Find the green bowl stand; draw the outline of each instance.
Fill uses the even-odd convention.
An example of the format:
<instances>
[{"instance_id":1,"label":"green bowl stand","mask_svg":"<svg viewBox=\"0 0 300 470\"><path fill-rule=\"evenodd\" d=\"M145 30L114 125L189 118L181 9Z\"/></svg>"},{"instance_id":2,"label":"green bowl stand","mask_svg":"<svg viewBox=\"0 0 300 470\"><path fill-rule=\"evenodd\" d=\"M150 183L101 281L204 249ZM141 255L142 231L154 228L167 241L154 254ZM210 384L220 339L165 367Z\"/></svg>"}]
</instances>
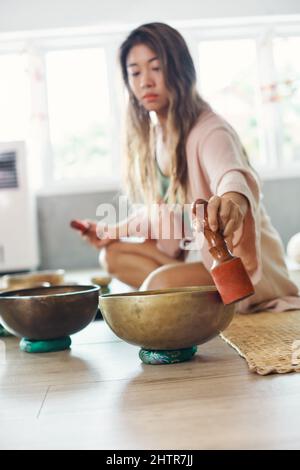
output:
<instances>
[{"instance_id":1,"label":"green bowl stand","mask_svg":"<svg viewBox=\"0 0 300 470\"><path fill-rule=\"evenodd\" d=\"M142 347L139 352L139 356L143 363L147 364L156 365L170 364L184 362L190 360L194 356L197 351L197 346L193 346L188 348L173 350L149 350Z\"/></svg>"},{"instance_id":2,"label":"green bowl stand","mask_svg":"<svg viewBox=\"0 0 300 470\"><path fill-rule=\"evenodd\" d=\"M10 334L0 323L0 337L5 337L12 336L11 332Z\"/></svg>"},{"instance_id":3,"label":"green bowl stand","mask_svg":"<svg viewBox=\"0 0 300 470\"><path fill-rule=\"evenodd\" d=\"M111 291L109 287L107 286L100 286L100 294L102 295L109 294Z\"/></svg>"},{"instance_id":4,"label":"green bowl stand","mask_svg":"<svg viewBox=\"0 0 300 470\"><path fill-rule=\"evenodd\" d=\"M71 344L71 340L70 336L65 336L65 337L47 340L31 340L26 338L22 338L20 342L20 347L21 351L29 353L43 353L59 351L69 349Z\"/></svg>"},{"instance_id":5,"label":"green bowl stand","mask_svg":"<svg viewBox=\"0 0 300 470\"><path fill-rule=\"evenodd\" d=\"M59 351L69 349L71 345L71 339L69 335L64 337L47 340L31 340L26 338L22 338L20 342L20 349L25 352L32 353L39 353ZM14 336L10 333L9 333L0 323L0 337Z\"/></svg>"}]
</instances>

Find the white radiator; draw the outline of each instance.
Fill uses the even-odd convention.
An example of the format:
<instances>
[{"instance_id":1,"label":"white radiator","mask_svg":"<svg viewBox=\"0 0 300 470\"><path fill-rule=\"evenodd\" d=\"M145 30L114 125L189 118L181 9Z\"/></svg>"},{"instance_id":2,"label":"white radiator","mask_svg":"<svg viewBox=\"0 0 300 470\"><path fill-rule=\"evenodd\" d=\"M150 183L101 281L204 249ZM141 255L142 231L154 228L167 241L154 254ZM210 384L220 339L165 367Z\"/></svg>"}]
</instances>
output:
<instances>
[{"instance_id":1,"label":"white radiator","mask_svg":"<svg viewBox=\"0 0 300 470\"><path fill-rule=\"evenodd\" d=\"M26 148L24 142L11 142L7 143L0 143L0 272L20 271L37 268L39 262L38 255L37 226L37 221L34 197L29 187L28 170L26 158Z\"/></svg>"}]
</instances>

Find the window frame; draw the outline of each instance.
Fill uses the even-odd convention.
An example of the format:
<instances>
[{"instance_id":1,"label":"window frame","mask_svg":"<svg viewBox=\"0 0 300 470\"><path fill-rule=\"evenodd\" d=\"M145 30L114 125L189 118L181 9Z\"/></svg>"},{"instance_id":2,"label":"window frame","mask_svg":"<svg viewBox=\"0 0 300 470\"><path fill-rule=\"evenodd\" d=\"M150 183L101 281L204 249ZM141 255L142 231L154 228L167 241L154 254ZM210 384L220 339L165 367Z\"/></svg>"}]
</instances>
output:
<instances>
[{"instance_id":1,"label":"window frame","mask_svg":"<svg viewBox=\"0 0 300 470\"><path fill-rule=\"evenodd\" d=\"M63 50L100 48L104 49L107 69L107 75L114 77L109 83L109 100L111 111L111 126L112 133L110 137L110 150L112 161L112 168L114 168L114 175L108 179L108 177L101 178L101 176L93 178L72 178L71 180L63 179L55 181L53 177L53 157L51 147L49 122L48 125L48 130L49 150L50 158L45 158L44 171L43 173L44 189L39 191L40 194L93 192L101 190L115 190L120 188L121 180L121 176L120 172L118 140L112 137L121 134L120 125L115 117L120 115L120 99L115 91L119 88L115 78L118 74L117 73L117 64L112 52L121 41L121 39L107 35L91 35L93 36L82 37L78 36L74 37L61 37L46 39L39 41L39 54L43 62L44 68L43 73L46 78L46 72L45 57L48 52ZM45 97L47 104L47 116L48 114L48 101L46 95Z\"/></svg>"},{"instance_id":2,"label":"window frame","mask_svg":"<svg viewBox=\"0 0 300 470\"><path fill-rule=\"evenodd\" d=\"M259 67L260 62L268 62L268 74L262 73L258 69L258 86L261 87L264 82L269 83L276 82L273 53L272 42L275 37L300 37L300 17L298 16L293 20L290 18L274 21L263 19L250 21L244 20L242 26L237 19L235 24L225 22L215 29L208 25L200 30L196 30L192 34L187 32L190 36L193 42L191 49L194 61L197 67L197 73L201 90L201 83L199 61L195 56L197 48L201 41L217 40L244 39L252 39L256 41L257 66ZM267 180L287 178L294 178L300 176L300 163L291 165L285 169L282 156L283 142L283 135L281 131L281 117L278 103L272 103L274 113L271 131L268 131L261 121L260 124L264 142L262 146L266 155L266 164L262 166L254 166L262 180ZM268 51L261 47L261 43L268 41ZM263 107L262 99L259 106Z\"/></svg>"},{"instance_id":3,"label":"window frame","mask_svg":"<svg viewBox=\"0 0 300 470\"><path fill-rule=\"evenodd\" d=\"M63 50L69 50L81 48L103 48L105 53L108 77L115 77L109 83L109 100L111 111L111 125L110 150L114 175L102 179L100 175L94 178L72 178L71 180L63 179L55 181L53 176L53 158L50 137L49 119L47 121L43 147L41 169L37 193L40 195L85 193L102 191L119 190L121 185L120 152L119 140L113 137L117 135L121 137L121 124L116 117L122 115L122 102L121 77L117 62L116 51L123 38L120 33L106 34L85 34L81 35L75 34L69 34L63 35L59 33L43 37L42 33L37 37L31 36L27 39L2 41L0 36L0 55L5 54L24 53L28 54L29 59L35 57L39 59L42 74L45 78L45 85L42 90L43 110L44 114L48 117L48 105L46 79L46 68L45 57L48 52ZM30 78L31 93L34 93L34 84Z\"/></svg>"}]
</instances>

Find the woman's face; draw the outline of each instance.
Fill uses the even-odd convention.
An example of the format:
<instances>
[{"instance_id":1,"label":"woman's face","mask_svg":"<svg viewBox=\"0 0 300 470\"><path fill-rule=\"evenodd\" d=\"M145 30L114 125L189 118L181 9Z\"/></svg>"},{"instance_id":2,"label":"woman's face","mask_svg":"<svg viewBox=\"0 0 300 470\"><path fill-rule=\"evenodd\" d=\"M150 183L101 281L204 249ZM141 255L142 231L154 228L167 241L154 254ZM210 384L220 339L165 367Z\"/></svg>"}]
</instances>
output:
<instances>
[{"instance_id":1,"label":"woman's face","mask_svg":"<svg viewBox=\"0 0 300 470\"><path fill-rule=\"evenodd\" d=\"M147 46L143 44L140 44L133 47L129 52L127 58L127 69L129 85L134 95L142 106L148 111L154 111L158 114L163 114L167 112L169 101L169 94L165 84L164 78L160 62L155 52Z\"/></svg>"}]
</instances>

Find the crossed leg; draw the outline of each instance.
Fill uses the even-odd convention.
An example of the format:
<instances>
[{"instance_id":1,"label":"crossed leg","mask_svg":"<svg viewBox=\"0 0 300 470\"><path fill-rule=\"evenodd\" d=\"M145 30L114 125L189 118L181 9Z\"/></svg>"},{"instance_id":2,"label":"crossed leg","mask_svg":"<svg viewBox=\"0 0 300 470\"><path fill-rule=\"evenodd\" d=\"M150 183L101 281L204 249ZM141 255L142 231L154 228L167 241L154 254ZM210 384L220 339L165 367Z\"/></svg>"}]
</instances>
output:
<instances>
[{"instance_id":1,"label":"crossed leg","mask_svg":"<svg viewBox=\"0 0 300 470\"><path fill-rule=\"evenodd\" d=\"M174 259L161 252L156 246L156 242L152 240L147 240L142 243L136 243L117 241L111 243L100 251L99 259L101 264L108 272L121 281L135 288L140 288L144 290L155 289L160 289L172 287L182 287L214 284L209 273L201 262L189 263L176 259Z\"/></svg>"}]
</instances>

